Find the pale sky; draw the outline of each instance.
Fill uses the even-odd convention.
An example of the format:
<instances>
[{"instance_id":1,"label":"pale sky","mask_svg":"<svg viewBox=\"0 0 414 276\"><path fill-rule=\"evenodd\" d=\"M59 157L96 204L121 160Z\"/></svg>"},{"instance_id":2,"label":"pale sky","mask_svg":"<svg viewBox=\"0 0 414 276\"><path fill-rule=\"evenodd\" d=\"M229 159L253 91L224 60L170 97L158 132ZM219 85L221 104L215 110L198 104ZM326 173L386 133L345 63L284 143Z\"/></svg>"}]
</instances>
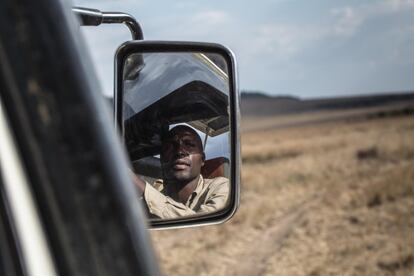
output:
<instances>
[{"instance_id":1,"label":"pale sky","mask_svg":"<svg viewBox=\"0 0 414 276\"><path fill-rule=\"evenodd\" d=\"M290 95L308 98L404 91L414 91L414 0L300 0L265 0L259 1L211 0L207 1L195 0L162 0L143 1L135 0L97 1L75 0L74 5L100 9L102 11L118 11L130 13L139 21L143 29L145 40L177 40L214 42L226 45L235 53L238 63L240 90L254 90L273 95ZM90 50L105 96L113 95L113 57L117 47L123 42L131 38L128 29L122 25L102 25L98 27L81 27Z\"/></svg>"}]
</instances>

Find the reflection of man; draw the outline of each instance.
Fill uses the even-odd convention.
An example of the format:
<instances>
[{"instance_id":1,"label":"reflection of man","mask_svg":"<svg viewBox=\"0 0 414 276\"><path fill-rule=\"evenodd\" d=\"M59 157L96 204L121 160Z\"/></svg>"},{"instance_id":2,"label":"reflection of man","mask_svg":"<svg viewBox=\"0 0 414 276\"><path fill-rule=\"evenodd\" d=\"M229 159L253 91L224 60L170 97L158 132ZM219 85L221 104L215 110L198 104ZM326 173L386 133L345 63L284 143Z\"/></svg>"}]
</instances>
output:
<instances>
[{"instance_id":1,"label":"reflection of man","mask_svg":"<svg viewBox=\"0 0 414 276\"><path fill-rule=\"evenodd\" d=\"M229 182L227 178L219 177L212 179L204 179L200 173L205 160L205 155L200 137L193 129L187 126L181 125L173 128L168 133L163 139L161 153L161 161L163 176L163 181L160 182L160 188L157 189L133 175L134 182L143 195L148 208L151 214L161 218L173 218L190 215L202 212L210 212L224 208L229 192Z\"/></svg>"}]
</instances>

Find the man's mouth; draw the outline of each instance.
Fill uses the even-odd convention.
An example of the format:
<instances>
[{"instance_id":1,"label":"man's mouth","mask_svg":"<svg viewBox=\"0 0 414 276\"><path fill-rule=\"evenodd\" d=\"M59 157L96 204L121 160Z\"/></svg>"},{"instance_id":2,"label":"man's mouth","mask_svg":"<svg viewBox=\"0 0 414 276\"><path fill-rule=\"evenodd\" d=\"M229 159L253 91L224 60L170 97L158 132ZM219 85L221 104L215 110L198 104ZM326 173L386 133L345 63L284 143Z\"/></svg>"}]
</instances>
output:
<instances>
[{"instance_id":1,"label":"man's mouth","mask_svg":"<svg viewBox=\"0 0 414 276\"><path fill-rule=\"evenodd\" d=\"M172 164L173 166L171 167L175 170L183 170L189 167L190 167L190 162L186 160L182 159L177 159L179 160L175 160Z\"/></svg>"}]
</instances>

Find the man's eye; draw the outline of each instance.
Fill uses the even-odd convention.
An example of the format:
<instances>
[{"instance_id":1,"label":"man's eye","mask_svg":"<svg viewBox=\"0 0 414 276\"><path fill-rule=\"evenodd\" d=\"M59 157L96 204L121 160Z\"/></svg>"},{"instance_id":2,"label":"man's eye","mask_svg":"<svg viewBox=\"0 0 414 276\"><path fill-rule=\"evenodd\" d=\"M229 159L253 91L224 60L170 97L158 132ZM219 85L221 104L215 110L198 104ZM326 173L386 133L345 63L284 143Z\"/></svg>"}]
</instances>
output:
<instances>
[{"instance_id":1,"label":"man's eye","mask_svg":"<svg viewBox=\"0 0 414 276\"><path fill-rule=\"evenodd\" d=\"M191 142L185 142L184 144L187 146L191 147L195 147L195 143Z\"/></svg>"}]
</instances>

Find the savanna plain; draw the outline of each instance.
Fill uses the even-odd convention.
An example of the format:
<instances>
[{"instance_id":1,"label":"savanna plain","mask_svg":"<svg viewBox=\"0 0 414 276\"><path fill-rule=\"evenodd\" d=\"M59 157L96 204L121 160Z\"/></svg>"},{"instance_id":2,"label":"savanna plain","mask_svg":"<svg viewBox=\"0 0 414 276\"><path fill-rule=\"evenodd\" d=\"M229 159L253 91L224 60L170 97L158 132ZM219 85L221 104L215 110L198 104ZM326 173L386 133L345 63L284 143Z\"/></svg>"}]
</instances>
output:
<instances>
[{"instance_id":1,"label":"savanna plain","mask_svg":"<svg viewBox=\"0 0 414 276\"><path fill-rule=\"evenodd\" d=\"M230 221L222 225L164 231L152 231L151 234L163 273L167 275L414 275L414 117L412 113L399 110L388 110L383 112L378 112L330 121L325 118L335 117L335 112L319 114L325 119L302 124L296 123L289 127L288 121L296 122L310 117L306 115L259 118L242 118L242 188L240 209ZM283 128L267 123L260 126L259 122L277 122L284 121Z\"/></svg>"}]
</instances>

